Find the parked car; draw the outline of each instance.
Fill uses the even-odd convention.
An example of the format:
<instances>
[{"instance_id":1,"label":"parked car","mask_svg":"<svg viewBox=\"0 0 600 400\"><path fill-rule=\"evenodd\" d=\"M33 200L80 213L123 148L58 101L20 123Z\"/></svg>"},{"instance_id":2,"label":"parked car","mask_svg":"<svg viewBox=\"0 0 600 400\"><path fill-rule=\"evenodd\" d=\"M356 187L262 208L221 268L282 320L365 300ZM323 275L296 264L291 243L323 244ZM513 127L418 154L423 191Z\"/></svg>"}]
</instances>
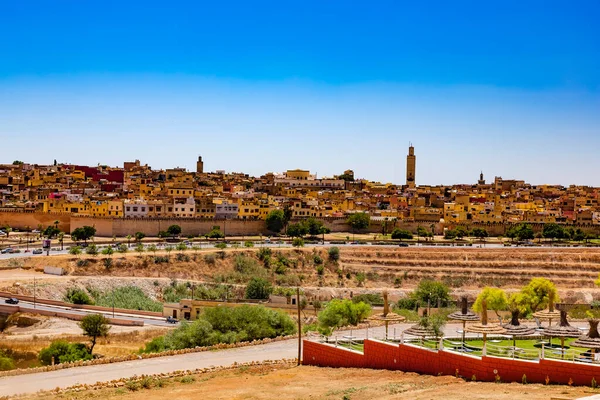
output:
<instances>
[{"instance_id":1,"label":"parked car","mask_svg":"<svg viewBox=\"0 0 600 400\"><path fill-rule=\"evenodd\" d=\"M19 302L19 300L15 298L9 298L5 300L5 303L10 304L18 304Z\"/></svg>"},{"instance_id":2,"label":"parked car","mask_svg":"<svg viewBox=\"0 0 600 400\"><path fill-rule=\"evenodd\" d=\"M35 249L34 251L33 249L33 254L43 254L43 249Z\"/></svg>"},{"instance_id":3,"label":"parked car","mask_svg":"<svg viewBox=\"0 0 600 400\"><path fill-rule=\"evenodd\" d=\"M409 247L409 244L407 243L402 242L397 245L400 247Z\"/></svg>"},{"instance_id":4,"label":"parked car","mask_svg":"<svg viewBox=\"0 0 600 400\"><path fill-rule=\"evenodd\" d=\"M6 248L2 250L0 252L2 254L9 254L13 252L13 249L11 248Z\"/></svg>"},{"instance_id":5,"label":"parked car","mask_svg":"<svg viewBox=\"0 0 600 400\"><path fill-rule=\"evenodd\" d=\"M170 316L169 316L166 318L166 322L170 323L175 324L179 321L178 320Z\"/></svg>"}]
</instances>

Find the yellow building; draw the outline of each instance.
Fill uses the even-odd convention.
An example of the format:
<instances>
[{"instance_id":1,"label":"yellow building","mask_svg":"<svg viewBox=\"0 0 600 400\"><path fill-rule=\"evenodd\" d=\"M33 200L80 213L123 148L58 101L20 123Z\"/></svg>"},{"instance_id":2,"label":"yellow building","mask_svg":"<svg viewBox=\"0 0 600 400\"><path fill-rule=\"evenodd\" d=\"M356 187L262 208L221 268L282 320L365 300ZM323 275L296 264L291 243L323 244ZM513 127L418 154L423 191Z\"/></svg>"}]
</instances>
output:
<instances>
[{"instance_id":1,"label":"yellow building","mask_svg":"<svg viewBox=\"0 0 600 400\"><path fill-rule=\"evenodd\" d=\"M296 170L290 170L286 171L286 174L285 174L288 179L307 180L311 178L310 171L306 170L294 169Z\"/></svg>"}]
</instances>

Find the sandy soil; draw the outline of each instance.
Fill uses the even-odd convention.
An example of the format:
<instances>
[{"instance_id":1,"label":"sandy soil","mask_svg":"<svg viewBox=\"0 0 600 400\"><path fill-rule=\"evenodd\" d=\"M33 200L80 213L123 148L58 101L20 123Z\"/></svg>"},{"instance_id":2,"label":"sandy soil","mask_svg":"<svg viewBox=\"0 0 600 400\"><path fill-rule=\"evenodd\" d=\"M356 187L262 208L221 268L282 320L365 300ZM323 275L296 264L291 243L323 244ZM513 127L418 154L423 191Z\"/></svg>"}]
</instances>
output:
<instances>
[{"instance_id":1,"label":"sandy soil","mask_svg":"<svg viewBox=\"0 0 600 400\"><path fill-rule=\"evenodd\" d=\"M353 400L376 399L442 399L446 400L483 399L516 399L525 398L529 400L566 399L574 399L600 392L587 388L578 388L554 386L466 382L455 377L436 377L392 371L357 369L337 369L310 367L275 366L241 367L240 369L196 375L191 383L181 382L181 377L164 382L165 386L161 388L156 387L132 391L125 388L75 392L58 395L37 395L27 399L91 399L161 400L165 398L214 400L221 399L249 399L264 400L277 398L288 399L349 399Z\"/></svg>"}]
</instances>

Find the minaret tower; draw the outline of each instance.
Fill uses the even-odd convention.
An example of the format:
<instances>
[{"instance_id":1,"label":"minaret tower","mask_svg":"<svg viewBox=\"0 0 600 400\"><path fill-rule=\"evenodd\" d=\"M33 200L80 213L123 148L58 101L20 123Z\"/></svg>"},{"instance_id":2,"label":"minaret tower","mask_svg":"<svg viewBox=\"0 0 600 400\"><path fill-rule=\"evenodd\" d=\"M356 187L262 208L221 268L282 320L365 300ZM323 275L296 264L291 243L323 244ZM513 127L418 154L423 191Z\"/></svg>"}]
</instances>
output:
<instances>
[{"instance_id":1,"label":"minaret tower","mask_svg":"<svg viewBox=\"0 0 600 400\"><path fill-rule=\"evenodd\" d=\"M406 180L406 185L410 188L414 188L415 186L416 161L416 157L414 154L414 148L411 143L409 146L409 153L407 157Z\"/></svg>"},{"instance_id":2,"label":"minaret tower","mask_svg":"<svg viewBox=\"0 0 600 400\"><path fill-rule=\"evenodd\" d=\"M203 163L201 155L200 157L199 155L197 163L197 167L196 171L198 174L202 174L203 172Z\"/></svg>"}]
</instances>

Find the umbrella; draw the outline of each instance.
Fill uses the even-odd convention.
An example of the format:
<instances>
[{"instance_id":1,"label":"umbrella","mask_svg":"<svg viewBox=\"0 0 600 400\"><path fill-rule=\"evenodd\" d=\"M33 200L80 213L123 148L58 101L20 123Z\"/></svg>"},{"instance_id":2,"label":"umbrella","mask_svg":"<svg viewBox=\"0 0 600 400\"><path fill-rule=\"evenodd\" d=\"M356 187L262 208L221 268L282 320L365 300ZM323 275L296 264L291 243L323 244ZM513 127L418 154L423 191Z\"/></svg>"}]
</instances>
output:
<instances>
[{"instance_id":1,"label":"umbrella","mask_svg":"<svg viewBox=\"0 0 600 400\"><path fill-rule=\"evenodd\" d=\"M600 320L596 319L587 319L590 326L589 330L587 334L580 337L576 340L571 343L571 346L580 347L591 349L592 353L592 361L595 357L596 350L600 350L600 335L598 331L598 325Z\"/></svg>"},{"instance_id":2,"label":"umbrella","mask_svg":"<svg viewBox=\"0 0 600 400\"><path fill-rule=\"evenodd\" d=\"M559 319L560 317L560 312L554 309L554 294L550 292L549 299L548 309L535 312L533 316L540 319L548 319L549 321L549 326L550 326L553 319Z\"/></svg>"},{"instance_id":3,"label":"umbrella","mask_svg":"<svg viewBox=\"0 0 600 400\"><path fill-rule=\"evenodd\" d=\"M578 328L570 326L567 320L567 315L566 311L562 310L560 312L560 323L554 326L550 326L544 329L542 332L545 336L556 337L560 337L561 341L562 354L564 358L564 338L575 338L580 337L581 333Z\"/></svg>"},{"instance_id":4,"label":"umbrella","mask_svg":"<svg viewBox=\"0 0 600 400\"><path fill-rule=\"evenodd\" d=\"M429 336L429 337L433 336L437 336L434 330L430 327L423 324L424 320L428 317L423 317L422 322L411 327L403 331L403 335L406 334L419 337L421 340L421 344L423 344L423 339Z\"/></svg>"},{"instance_id":5,"label":"umbrella","mask_svg":"<svg viewBox=\"0 0 600 400\"><path fill-rule=\"evenodd\" d=\"M535 329L524 325L521 325L519 321L519 310L511 311L511 322L502 326L506 330L506 334L513 336L513 347L516 348L516 336L526 336L535 333Z\"/></svg>"},{"instance_id":6,"label":"umbrella","mask_svg":"<svg viewBox=\"0 0 600 400\"><path fill-rule=\"evenodd\" d=\"M401 322L405 320L405 317L399 315L391 312L389 310L388 295L388 291L383 291L382 295L384 302L384 309L382 314L373 315L368 319L378 321L385 321L385 338L388 339L388 326L389 322Z\"/></svg>"},{"instance_id":7,"label":"umbrella","mask_svg":"<svg viewBox=\"0 0 600 400\"><path fill-rule=\"evenodd\" d=\"M463 325L462 334L462 345L464 349L465 335L465 328L466 322L478 321L479 317L474 313L468 310L467 298L463 296L461 299L461 310L450 314L448 316L449 319L462 321Z\"/></svg>"},{"instance_id":8,"label":"umbrella","mask_svg":"<svg viewBox=\"0 0 600 400\"><path fill-rule=\"evenodd\" d=\"M481 324L474 324L466 327L466 331L473 333L481 333L483 336L483 353L485 356L485 352L487 337L488 334L504 334L506 331L501 325L497 324L488 324L487 308L487 304L486 300L482 300Z\"/></svg>"}]
</instances>

